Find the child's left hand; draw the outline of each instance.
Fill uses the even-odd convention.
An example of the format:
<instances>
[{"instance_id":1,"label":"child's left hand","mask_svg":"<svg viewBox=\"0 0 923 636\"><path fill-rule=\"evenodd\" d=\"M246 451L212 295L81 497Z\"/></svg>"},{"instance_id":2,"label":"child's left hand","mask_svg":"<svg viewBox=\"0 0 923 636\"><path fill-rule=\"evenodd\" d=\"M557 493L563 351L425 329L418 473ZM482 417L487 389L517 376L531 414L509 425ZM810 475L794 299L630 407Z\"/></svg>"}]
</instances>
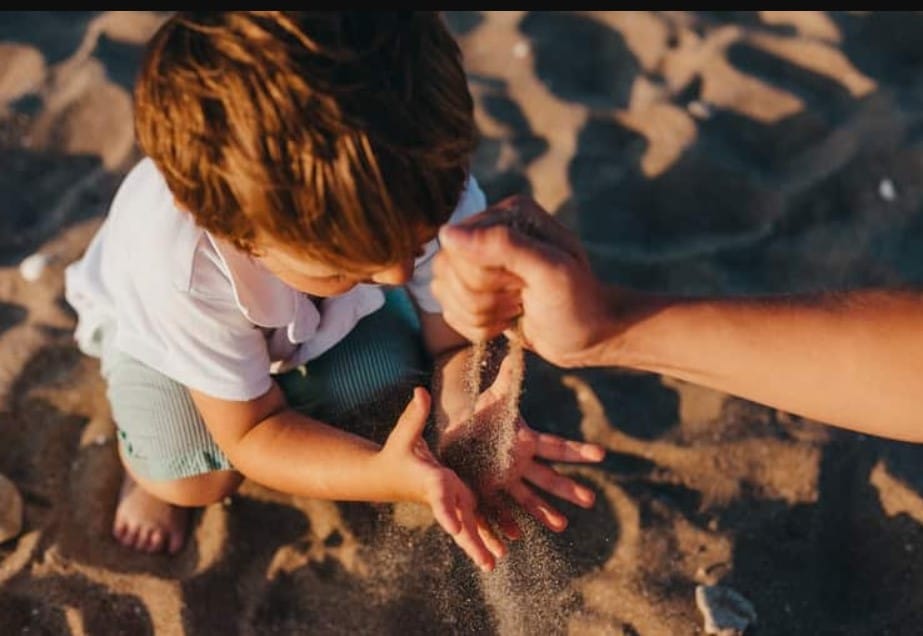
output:
<instances>
[{"instance_id":1,"label":"child's left hand","mask_svg":"<svg viewBox=\"0 0 923 636\"><path fill-rule=\"evenodd\" d=\"M520 415L516 424L517 428L510 452L510 462L508 470L495 482L486 484L487 488L486 499L495 507L492 511L506 534L512 537L518 536L519 529L508 508L504 507L496 495L503 491L509 495L532 516L552 531L561 532L567 527L568 519L535 491L539 489L583 508L591 508L595 502L595 492L562 474L540 460L589 463L602 461L606 452L599 446L565 439L556 435L538 432L530 428Z\"/></svg>"},{"instance_id":2,"label":"child's left hand","mask_svg":"<svg viewBox=\"0 0 923 636\"><path fill-rule=\"evenodd\" d=\"M533 517L552 531L561 532L567 527L567 518L538 493L539 489L584 508L591 508L595 501L595 492L562 474L541 460L550 461L589 463L602 461L606 451L598 445L570 440L551 434L538 432L530 428L518 412L510 431L494 430L502 415L509 391L519 389L512 386L513 371L511 358L507 357L503 362L492 385L480 395L475 406L475 415L464 424L451 425L440 441L440 457L478 491L483 507L509 537L516 538L521 534L509 508L503 501L506 494ZM488 447L501 441L500 448Z\"/></svg>"}]
</instances>

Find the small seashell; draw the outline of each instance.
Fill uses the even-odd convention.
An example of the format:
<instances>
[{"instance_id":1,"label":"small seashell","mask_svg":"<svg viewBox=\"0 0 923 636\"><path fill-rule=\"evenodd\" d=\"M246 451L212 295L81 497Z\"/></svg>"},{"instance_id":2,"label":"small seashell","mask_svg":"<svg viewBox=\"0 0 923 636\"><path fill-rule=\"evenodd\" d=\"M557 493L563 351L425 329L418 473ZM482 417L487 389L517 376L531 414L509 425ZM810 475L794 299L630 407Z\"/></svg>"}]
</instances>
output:
<instances>
[{"instance_id":1,"label":"small seashell","mask_svg":"<svg viewBox=\"0 0 923 636\"><path fill-rule=\"evenodd\" d=\"M16 537L21 533L23 521L23 504L21 496L14 483L5 476L0 475L0 544Z\"/></svg>"},{"instance_id":2,"label":"small seashell","mask_svg":"<svg viewBox=\"0 0 923 636\"><path fill-rule=\"evenodd\" d=\"M722 636L739 636L743 634L749 625L756 622L757 615L752 603L730 587L715 585L710 586L698 585L695 589L695 598L696 604L704 618L704 629L706 634Z\"/></svg>"},{"instance_id":3,"label":"small seashell","mask_svg":"<svg viewBox=\"0 0 923 636\"><path fill-rule=\"evenodd\" d=\"M879 184L878 193L883 200L890 202L894 201L897 197L897 193L893 181L888 178L883 178Z\"/></svg>"},{"instance_id":4,"label":"small seashell","mask_svg":"<svg viewBox=\"0 0 923 636\"><path fill-rule=\"evenodd\" d=\"M40 253L36 253L27 257L21 261L19 268L21 276L29 282L33 282L39 279L50 261L50 259L47 255Z\"/></svg>"}]
</instances>

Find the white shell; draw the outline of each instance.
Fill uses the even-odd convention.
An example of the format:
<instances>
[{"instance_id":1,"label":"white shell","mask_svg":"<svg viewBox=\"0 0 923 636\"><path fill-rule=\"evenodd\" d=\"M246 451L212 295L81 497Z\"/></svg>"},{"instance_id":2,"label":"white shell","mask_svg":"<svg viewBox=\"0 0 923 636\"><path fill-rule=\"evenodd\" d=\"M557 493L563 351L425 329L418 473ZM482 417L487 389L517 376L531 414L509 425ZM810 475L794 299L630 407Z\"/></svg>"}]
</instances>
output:
<instances>
[{"instance_id":1,"label":"white shell","mask_svg":"<svg viewBox=\"0 0 923 636\"><path fill-rule=\"evenodd\" d=\"M722 636L741 636L746 630L748 626L756 622L757 615L752 603L730 587L715 585L710 586L698 585L695 589L695 601L704 619L704 630L706 634Z\"/></svg>"},{"instance_id":2,"label":"white shell","mask_svg":"<svg viewBox=\"0 0 923 636\"><path fill-rule=\"evenodd\" d=\"M883 178L880 183L878 190L880 197L884 200L889 202L894 201L897 197L897 193L893 181L888 178Z\"/></svg>"}]
</instances>

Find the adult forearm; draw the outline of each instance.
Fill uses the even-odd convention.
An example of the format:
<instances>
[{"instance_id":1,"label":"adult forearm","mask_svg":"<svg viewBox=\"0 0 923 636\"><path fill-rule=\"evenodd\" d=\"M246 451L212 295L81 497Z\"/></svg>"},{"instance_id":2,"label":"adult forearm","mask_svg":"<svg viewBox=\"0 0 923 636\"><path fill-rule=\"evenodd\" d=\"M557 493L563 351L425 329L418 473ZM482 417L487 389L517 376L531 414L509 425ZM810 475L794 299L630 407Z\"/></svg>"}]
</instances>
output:
<instances>
[{"instance_id":1,"label":"adult forearm","mask_svg":"<svg viewBox=\"0 0 923 636\"><path fill-rule=\"evenodd\" d=\"M862 432L913 441L923 441L923 420L919 405L923 390L923 295L912 293L867 291L810 298L781 298L762 300L673 300L642 296L632 313L586 363L593 365L619 365L668 375L716 389L820 421Z\"/></svg>"}]
</instances>

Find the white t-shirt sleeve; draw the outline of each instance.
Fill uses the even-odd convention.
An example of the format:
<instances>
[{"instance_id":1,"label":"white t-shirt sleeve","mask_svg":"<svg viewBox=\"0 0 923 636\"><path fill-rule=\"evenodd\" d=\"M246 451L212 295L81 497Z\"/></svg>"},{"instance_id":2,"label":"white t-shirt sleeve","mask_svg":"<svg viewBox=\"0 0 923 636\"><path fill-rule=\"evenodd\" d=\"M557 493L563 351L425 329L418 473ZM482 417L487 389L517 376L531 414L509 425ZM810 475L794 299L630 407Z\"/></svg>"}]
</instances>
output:
<instances>
[{"instance_id":1,"label":"white t-shirt sleeve","mask_svg":"<svg viewBox=\"0 0 923 636\"><path fill-rule=\"evenodd\" d=\"M68 266L66 277L66 298L80 316L75 336L81 349L91 355L101 355L100 335L114 333L113 346L187 387L221 399L246 401L258 397L271 388L269 352L263 330L245 315L236 301L232 280L206 234L189 215L179 210L163 178L151 160L145 157L131 170L119 188L103 224L82 258Z\"/></svg>"},{"instance_id":2,"label":"white t-shirt sleeve","mask_svg":"<svg viewBox=\"0 0 923 636\"><path fill-rule=\"evenodd\" d=\"M416 261L413 275L406 285L408 291L422 311L429 313L442 313L442 306L433 295L430 286L433 279L433 261L436 254L440 250L438 238L429 241L424 250L424 254ZM474 176L470 176L457 205L448 222L450 224L455 224L482 211L487 207L486 198Z\"/></svg>"},{"instance_id":3,"label":"white t-shirt sleeve","mask_svg":"<svg viewBox=\"0 0 923 636\"><path fill-rule=\"evenodd\" d=\"M130 311L120 312L116 343L121 350L189 388L220 399L246 401L263 395L271 386L269 353L263 331L245 318L231 296L219 294L204 294L194 289L180 289L171 285L159 285L147 290L144 302L134 303ZM198 255L196 278L223 276L212 263ZM212 289L222 281L213 281L211 285L205 284L199 289Z\"/></svg>"}]
</instances>

